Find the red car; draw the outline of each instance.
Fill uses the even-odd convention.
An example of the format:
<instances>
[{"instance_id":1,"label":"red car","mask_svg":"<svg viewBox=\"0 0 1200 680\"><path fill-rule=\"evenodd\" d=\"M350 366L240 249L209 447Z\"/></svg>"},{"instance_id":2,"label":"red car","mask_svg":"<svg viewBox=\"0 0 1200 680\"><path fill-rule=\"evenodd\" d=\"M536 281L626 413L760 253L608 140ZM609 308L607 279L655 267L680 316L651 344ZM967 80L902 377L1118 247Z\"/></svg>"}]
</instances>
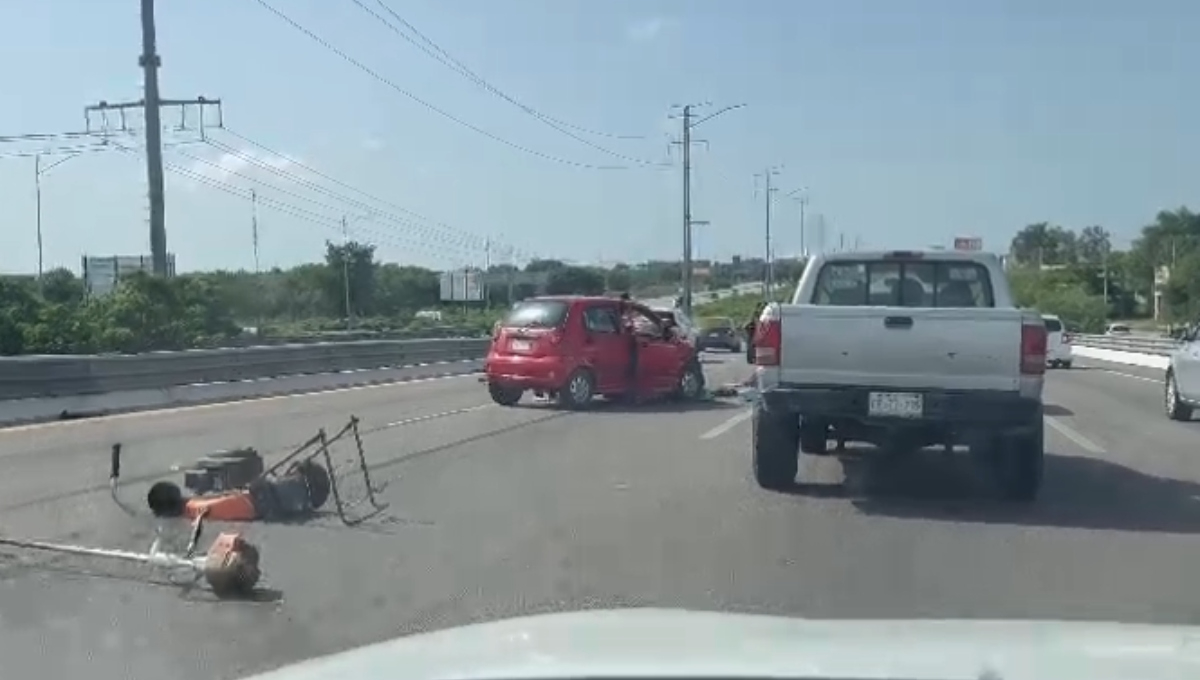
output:
<instances>
[{"instance_id":1,"label":"red car","mask_svg":"<svg viewBox=\"0 0 1200 680\"><path fill-rule=\"evenodd\" d=\"M496 403L507 406L517 403L526 390L553 397L567 408L583 408L597 396L609 398L624 396L629 389L628 376L633 342L637 342L638 364L637 379L640 395L693 399L703 394L704 374L694 349L648 308L637 303L603 297L553 296L523 300L496 326L484 369L490 395Z\"/></svg>"}]
</instances>

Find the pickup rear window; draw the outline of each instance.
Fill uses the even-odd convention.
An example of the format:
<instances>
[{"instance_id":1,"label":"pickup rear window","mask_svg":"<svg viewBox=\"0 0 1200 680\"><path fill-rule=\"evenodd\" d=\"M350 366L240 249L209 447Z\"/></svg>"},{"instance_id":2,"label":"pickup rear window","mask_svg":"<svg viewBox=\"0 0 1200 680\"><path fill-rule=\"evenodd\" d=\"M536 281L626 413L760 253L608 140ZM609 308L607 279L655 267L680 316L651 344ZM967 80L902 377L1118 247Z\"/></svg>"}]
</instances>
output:
<instances>
[{"instance_id":1,"label":"pickup rear window","mask_svg":"<svg viewBox=\"0 0 1200 680\"><path fill-rule=\"evenodd\" d=\"M568 306L567 302L556 300L536 300L518 303L509 313L503 321L503 326L510 328L522 328L526 327L541 328L557 328L561 326L567 315Z\"/></svg>"},{"instance_id":2,"label":"pickup rear window","mask_svg":"<svg viewBox=\"0 0 1200 680\"><path fill-rule=\"evenodd\" d=\"M831 306L877 306L943 308L990 308L996 306L988 269L979 263L964 261L910 261L900 262L875 260L871 261L840 261L825 263L819 274L812 304Z\"/></svg>"}]
</instances>

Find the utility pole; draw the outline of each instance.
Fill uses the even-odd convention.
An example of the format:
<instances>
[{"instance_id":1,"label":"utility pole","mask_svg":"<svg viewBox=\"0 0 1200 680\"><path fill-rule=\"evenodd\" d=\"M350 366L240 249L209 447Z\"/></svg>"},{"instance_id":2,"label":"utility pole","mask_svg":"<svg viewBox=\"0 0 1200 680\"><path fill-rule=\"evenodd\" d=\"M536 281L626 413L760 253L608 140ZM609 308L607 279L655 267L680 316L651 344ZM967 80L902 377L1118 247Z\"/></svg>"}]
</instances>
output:
<instances>
[{"instance_id":1,"label":"utility pole","mask_svg":"<svg viewBox=\"0 0 1200 680\"><path fill-rule=\"evenodd\" d=\"M346 319L346 327L348 331L352 328L351 298L350 275L349 270L350 248L350 242L348 230L348 220L346 216L343 216L341 222L343 234L343 245L341 255L343 266L344 300Z\"/></svg>"},{"instance_id":2,"label":"utility pole","mask_svg":"<svg viewBox=\"0 0 1200 680\"><path fill-rule=\"evenodd\" d=\"M691 208L691 159L690 150L693 142L691 132L697 126L730 111L746 107L745 103L728 106L699 119L694 118L694 109L704 105L698 104L690 104L682 106L682 137L680 143L682 147L683 183L682 199L683 203L683 245L681 278L682 282L682 310L689 317L692 313L693 287L693 260L692 229L694 225Z\"/></svg>"},{"instance_id":3,"label":"utility pole","mask_svg":"<svg viewBox=\"0 0 1200 680\"><path fill-rule=\"evenodd\" d=\"M250 193L251 197L251 216L252 242L255 273L257 274L261 273L260 265L259 250L258 211L257 210L257 194L255 189L251 189Z\"/></svg>"},{"instance_id":4,"label":"utility pole","mask_svg":"<svg viewBox=\"0 0 1200 680\"><path fill-rule=\"evenodd\" d=\"M153 271L158 276L168 276L168 257L165 222L164 174L162 152L162 130L161 111L163 107L197 105L200 109L200 130L204 128L204 108L208 105L217 106L219 115L220 101L199 97L193 100L165 100L161 98L157 73L161 65L161 59L157 52L157 44L154 0L140 0L142 48L139 64L143 71L143 97L140 101L111 104L103 101L96 105L85 107L85 116L88 120L88 131L92 132L90 114L94 111L101 112L104 123L102 132L107 132L107 113L114 110L121 115L121 128L125 127L124 112L131 109L141 109L144 117L146 154L147 184L150 209L150 240Z\"/></svg>"},{"instance_id":5,"label":"utility pole","mask_svg":"<svg viewBox=\"0 0 1200 680\"><path fill-rule=\"evenodd\" d=\"M763 173L765 185L764 189L765 209L765 272L763 286L764 300L769 300L774 291L773 252L771 233L771 218L772 194L778 190L772 187L771 178L780 171L776 168L768 168Z\"/></svg>"},{"instance_id":6,"label":"utility pole","mask_svg":"<svg viewBox=\"0 0 1200 680\"><path fill-rule=\"evenodd\" d=\"M693 277L692 249L691 181L691 162L690 151L691 147L692 111L692 105L684 105L683 111L682 149L683 167L683 237L682 282L683 312L690 318L692 311Z\"/></svg>"}]
</instances>

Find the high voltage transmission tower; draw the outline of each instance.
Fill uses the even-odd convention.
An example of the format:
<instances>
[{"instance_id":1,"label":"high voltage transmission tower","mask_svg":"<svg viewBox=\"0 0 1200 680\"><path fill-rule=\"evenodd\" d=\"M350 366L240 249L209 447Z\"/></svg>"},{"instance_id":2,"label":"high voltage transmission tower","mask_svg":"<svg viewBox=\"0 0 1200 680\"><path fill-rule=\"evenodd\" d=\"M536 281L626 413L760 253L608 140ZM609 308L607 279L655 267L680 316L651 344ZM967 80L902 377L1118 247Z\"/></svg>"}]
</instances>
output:
<instances>
[{"instance_id":1,"label":"high voltage transmission tower","mask_svg":"<svg viewBox=\"0 0 1200 680\"><path fill-rule=\"evenodd\" d=\"M104 101L84 108L88 131L93 133L92 115L98 113L101 119L100 132L108 132L110 126L109 113L118 116L120 130L127 130L126 111L139 109L143 111L147 168L147 182L150 213L150 241L153 270L156 275L166 276L168 272L168 260L166 236L162 131L161 111L164 107L180 109L181 121L186 120L187 107L197 107L199 126L202 131L205 123L205 108L216 107L219 125L221 100L202 97L186 100L161 99L157 74L162 62L157 52L154 0L141 0L142 53L138 59L144 75L144 98L138 101L111 103Z\"/></svg>"}]
</instances>

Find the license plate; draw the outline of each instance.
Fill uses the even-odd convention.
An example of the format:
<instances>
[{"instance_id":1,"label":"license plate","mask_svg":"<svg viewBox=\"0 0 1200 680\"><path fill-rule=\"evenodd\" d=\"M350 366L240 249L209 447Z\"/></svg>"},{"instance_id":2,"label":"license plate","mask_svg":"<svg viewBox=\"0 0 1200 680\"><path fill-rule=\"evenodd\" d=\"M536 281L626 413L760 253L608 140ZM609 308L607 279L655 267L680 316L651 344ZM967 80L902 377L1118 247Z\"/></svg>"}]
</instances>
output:
<instances>
[{"instance_id":1,"label":"license plate","mask_svg":"<svg viewBox=\"0 0 1200 680\"><path fill-rule=\"evenodd\" d=\"M530 351L532 348L532 344L530 341L520 340L512 340L509 347L514 351Z\"/></svg>"},{"instance_id":2,"label":"license plate","mask_svg":"<svg viewBox=\"0 0 1200 680\"><path fill-rule=\"evenodd\" d=\"M918 393L873 392L869 394L868 413L872 416L912 418L917 418L923 416L923 395Z\"/></svg>"}]
</instances>

